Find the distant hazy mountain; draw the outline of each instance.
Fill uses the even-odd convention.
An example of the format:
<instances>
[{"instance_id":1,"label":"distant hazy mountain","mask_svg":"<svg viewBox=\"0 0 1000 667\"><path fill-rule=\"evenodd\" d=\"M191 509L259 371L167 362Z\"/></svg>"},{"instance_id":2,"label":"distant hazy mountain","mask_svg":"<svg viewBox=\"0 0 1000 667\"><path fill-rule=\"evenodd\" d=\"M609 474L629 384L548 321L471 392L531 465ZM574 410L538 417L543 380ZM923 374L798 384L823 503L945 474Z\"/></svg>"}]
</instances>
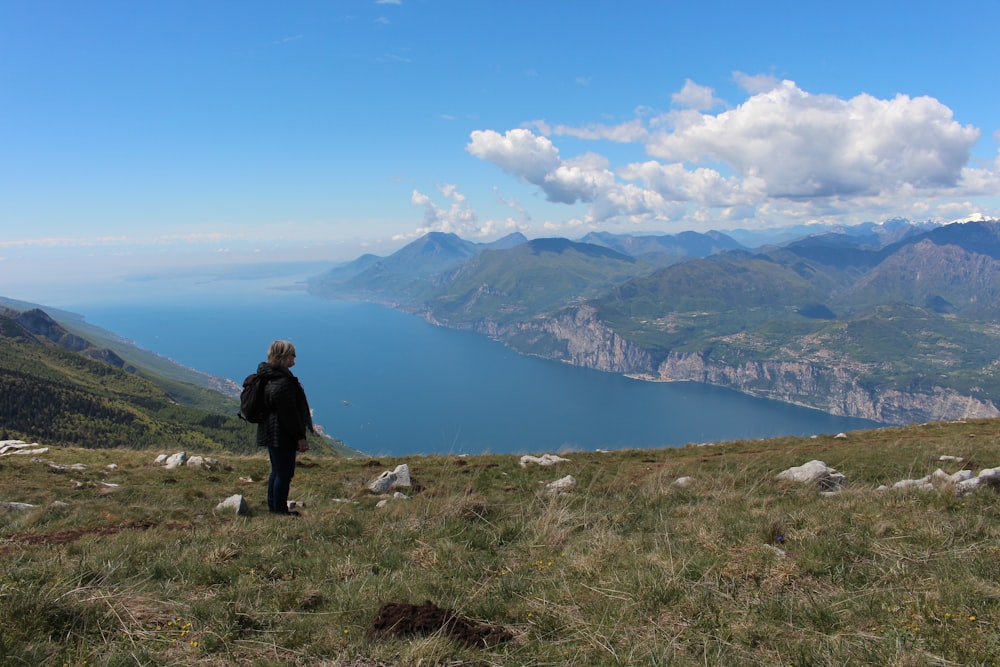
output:
<instances>
[{"instance_id":1,"label":"distant hazy mountain","mask_svg":"<svg viewBox=\"0 0 1000 667\"><path fill-rule=\"evenodd\" d=\"M387 257L365 255L352 262L335 267L315 277L308 282L309 291L320 296L348 296L386 299L392 301L401 298L418 298L426 280L456 267L485 250L496 248L510 248L528 241L521 233L514 233L491 243L484 244L467 241L452 233L432 232L419 238Z\"/></svg>"},{"instance_id":2,"label":"distant hazy mountain","mask_svg":"<svg viewBox=\"0 0 1000 667\"><path fill-rule=\"evenodd\" d=\"M1000 341L995 324L1000 314L1000 224L993 220L938 226L893 220L850 227L806 228L809 234L755 246L734 233L633 236L594 232L577 242L561 239L538 239L501 250L489 250L451 238L426 237L344 281L320 280L310 285L314 294L379 300L447 325L481 331L519 350L589 367L656 378L698 380L842 414L890 422L1000 413L1000 377L994 372Z\"/></svg>"},{"instance_id":3,"label":"distant hazy mountain","mask_svg":"<svg viewBox=\"0 0 1000 667\"><path fill-rule=\"evenodd\" d=\"M886 245L909 235L932 229L938 225L930 222L916 223L900 218L895 218L880 223L866 222L855 225L823 224L814 224L750 230L744 229L725 230L724 233L748 248L758 248L771 245L779 245L805 237L831 233L845 234L851 236L870 236L880 238L879 245Z\"/></svg>"},{"instance_id":4,"label":"distant hazy mountain","mask_svg":"<svg viewBox=\"0 0 1000 667\"><path fill-rule=\"evenodd\" d=\"M614 234L607 232L593 232L583 237L582 242L604 246L656 266L666 266L689 259L702 258L723 251L744 248L739 242L723 233L715 231L704 233L686 231L678 234L666 235L644 235Z\"/></svg>"}]
</instances>

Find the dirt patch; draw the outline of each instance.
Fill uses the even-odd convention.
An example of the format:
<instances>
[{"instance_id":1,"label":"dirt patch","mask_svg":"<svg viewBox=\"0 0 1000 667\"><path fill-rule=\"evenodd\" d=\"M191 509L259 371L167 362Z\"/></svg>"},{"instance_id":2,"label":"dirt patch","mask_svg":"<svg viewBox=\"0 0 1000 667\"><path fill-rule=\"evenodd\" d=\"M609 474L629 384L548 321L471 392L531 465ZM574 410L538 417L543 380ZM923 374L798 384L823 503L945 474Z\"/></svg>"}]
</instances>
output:
<instances>
[{"instance_id":1,"label":"dirt patch","mask_svg":"<svg viewBox=\"0 0 1000 667\"><path fill-rule=\"evenodd\" d=\"M428 600L419 605L396 602L385 603L380 609L368 629L369 634L374 637L401 637L440 634L475 648L491 647L514 638L512 633L501 626L494 626L482 623L460 616L453 610L440 608Z\"/></svg>"}]
</instances>

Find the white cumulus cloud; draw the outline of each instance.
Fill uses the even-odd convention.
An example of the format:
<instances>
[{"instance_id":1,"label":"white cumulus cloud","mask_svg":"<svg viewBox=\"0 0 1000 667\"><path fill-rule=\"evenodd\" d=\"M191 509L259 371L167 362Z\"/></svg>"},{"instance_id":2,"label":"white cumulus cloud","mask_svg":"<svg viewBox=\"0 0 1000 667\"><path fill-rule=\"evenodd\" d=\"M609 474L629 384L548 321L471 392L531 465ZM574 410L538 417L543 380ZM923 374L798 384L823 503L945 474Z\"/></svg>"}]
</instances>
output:
<instances>
[{"instance_id":1,"label":"white cumulus cloud","mask_svg":"<svg viewBox=\"0 0 1000 667\"><path fill-rule=\"evenodd\" d=\"M766 223L813 220L826 216L866 216L947 213L950 199L961 201L968 196L997 196L1000 164L969 167L971 152L980 137L980 129L957 122L949 108L934 98L899 95L887 100L863 93L848 99L804 91L791 81L736 73L736 80L749 95L740 105L727 105L712 89L688 80L672 98L675 109L660 113L640 105L634 118L614 125L594 124L572 127L536 120L526 127L506 131L480 130L472 132L466 150L523 182L538 187L549 201L567 204L581 202L589 206L584 224L610 220L675 219L707 220L754 218ZM617 166L594 150L566 158L549 136L638 145L651 159Z\"/></svg>"}]
</instances>

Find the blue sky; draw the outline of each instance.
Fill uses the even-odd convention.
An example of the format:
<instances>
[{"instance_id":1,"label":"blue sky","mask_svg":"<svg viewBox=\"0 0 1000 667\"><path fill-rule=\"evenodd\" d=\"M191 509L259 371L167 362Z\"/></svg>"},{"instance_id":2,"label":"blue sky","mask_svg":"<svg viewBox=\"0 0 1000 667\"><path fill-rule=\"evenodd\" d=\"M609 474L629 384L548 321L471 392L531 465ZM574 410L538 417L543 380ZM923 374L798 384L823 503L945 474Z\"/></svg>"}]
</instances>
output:
<instances>
[{"instance_id":1,"label":"blue sky","mask_svg":"<svg viewBox=\"0 0 1000 667\"><path fill-rule=\"evenodd\" d=\"M0 0L0 274L0 295L22 298L31 283L59 268L87 277L206 262L271 259L346 260L368 251L384 255L428 230L452 231L472 240L491 240L509 232L576 238L596 229L622 233L769 227L817 221L852 223L896 217L941 221L1000 216L1000 49L1000 4L994 0L943 2L552 2L433 0L292 2L61 2Z\"/></svg>"}]
</instances>

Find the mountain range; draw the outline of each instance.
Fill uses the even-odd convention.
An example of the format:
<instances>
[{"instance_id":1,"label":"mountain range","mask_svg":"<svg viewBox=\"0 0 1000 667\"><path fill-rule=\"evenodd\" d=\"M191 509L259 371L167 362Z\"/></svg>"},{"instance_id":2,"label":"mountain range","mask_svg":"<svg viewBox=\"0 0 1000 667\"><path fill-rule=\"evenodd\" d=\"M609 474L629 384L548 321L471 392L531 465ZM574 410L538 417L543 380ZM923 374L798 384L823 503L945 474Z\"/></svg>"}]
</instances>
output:
<instances>
[{"instance_id":1,"label":"mountain range","mask_svg":"<svg viewBox=\"0 0 1000 667\"><path fill-rule=\"evenodd\" d=\"M640 235L594 233L577 240L558 238L528 240L518 233L491 244L477 244L446 233L430 233L387 257L365 256L310 279L307 289L318 297L372 300L420 315L435 324L485 333L524 353L652 380L690 380L730 387L750 394L891 424L1000 415L1000 327L1000 221L983 221L934 225L895 220L827 230L753 248L722 232Z\"/></svg>"}]
</instances>

